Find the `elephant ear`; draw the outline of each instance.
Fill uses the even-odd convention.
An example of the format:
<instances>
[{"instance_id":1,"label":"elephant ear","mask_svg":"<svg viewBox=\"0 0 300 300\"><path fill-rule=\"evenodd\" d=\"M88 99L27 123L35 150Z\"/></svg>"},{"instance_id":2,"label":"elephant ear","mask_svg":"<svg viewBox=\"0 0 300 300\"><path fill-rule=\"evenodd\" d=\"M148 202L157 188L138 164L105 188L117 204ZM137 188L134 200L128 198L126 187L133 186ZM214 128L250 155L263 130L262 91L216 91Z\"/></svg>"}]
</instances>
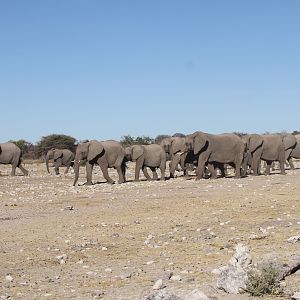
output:
<instances>
[{"instance_id":1,"label":"elephant ear","mask_svg":"<svg viewBox=\"0 0 300 300\"><path fill-rule=\"evenodd\" d=\"M294 148L296 145L297 141L294 135L290 134L288 134L284 136L283 140L284 142L285 150Z\"/></svg>"},{"instance_id":2,"label":"elephant ear","mask_svg":"<svg viewBox=\"0 0 300 300\"><path fill-rule=\"evenodd\" d=\"M195 155L199 153L205 146L208 142L208 139L206 135L201 133L197 133L199 134L195 135L194 140L194 153Z\"/></svg>"},{"instance_id":3,"label":"elephant ear","mask_svg":"<svg viewBox=\"0 0 300 300\"><path fill-rule=\"evenodd\" d=\"M95 141L90 141L89 144L87 158L88 161L92 161L94 159L104 151L104 148L101 142Z\"/></svg>"},{"instance_id":4,"label":"elephant ear","mask_svg":"<svg viewBox=\"0 0 300 300\"><path fill-rule=\"evenodd\" d=\"M173 139L171 142L171 146L172 152L173 154L177 154L176 153L181 151L181 153L183 149L182 148L183 145L182 145L181 141L177 140L179 139Z\"/></svg>"},{"instance_id":5,"label":"elephant ear","mask_svg":"<svg viewBox=\"0 0 300 300\"><path fill-rule=\"evenodd\" d=\"M132 161L136 161L138 158L144 154L144 148L141 146L133 146L132 149Z\"/></svg>"},{"instance_id":6,"label":"elephant ear","mask_svg":"<svg viewBox=\"0 0 300 300\"><path fill-rule=\"evenodd\" d=\"M263 137L259 135L253 135L249 137L249 139L248 146L251 153L252 153L259 147L263 144Z\"/></svg>"},{"instance_id":7,"label":"elephant ear","mask_svg":"<svg viewBox=\"0 0 300 300\"><path fill-rule=\"evenodd\" d=\"M63 154L62 150L55 150L53 155L53 159L56 160L62 157L63 155Z\"/></svg>"}]
</instances>

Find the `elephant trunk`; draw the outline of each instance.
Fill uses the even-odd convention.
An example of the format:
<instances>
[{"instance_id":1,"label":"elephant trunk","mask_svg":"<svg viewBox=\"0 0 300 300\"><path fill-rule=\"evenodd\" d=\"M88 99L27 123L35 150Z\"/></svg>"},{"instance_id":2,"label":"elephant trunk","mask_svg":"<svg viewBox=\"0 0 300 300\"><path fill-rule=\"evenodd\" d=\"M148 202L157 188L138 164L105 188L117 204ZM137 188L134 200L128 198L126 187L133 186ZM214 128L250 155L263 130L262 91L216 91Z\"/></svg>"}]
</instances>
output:
<instances>
[{"instance_id":1,"label":"elephant trunk","mask_svg":"<svg viewBox=\"0 0 300 300\"><path fill-rule=\"evenodd\" d=\"M74 164L74 168L73 166L75 175L73 186L75 186L77 182L79 177L79 173L80 163L79 159L75 159Z\"/></svg>"}]
</instances>

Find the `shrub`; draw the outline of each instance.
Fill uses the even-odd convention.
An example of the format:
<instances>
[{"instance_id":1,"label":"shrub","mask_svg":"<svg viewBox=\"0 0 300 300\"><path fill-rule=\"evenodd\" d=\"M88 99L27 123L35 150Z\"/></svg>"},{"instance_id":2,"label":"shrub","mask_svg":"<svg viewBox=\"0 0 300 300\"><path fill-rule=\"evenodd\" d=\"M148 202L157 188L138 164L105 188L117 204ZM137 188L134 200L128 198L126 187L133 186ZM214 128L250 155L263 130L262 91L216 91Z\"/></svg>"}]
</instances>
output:
<instances>
[{"instance_id":1,"label":"shrub","mask_svg":"<svg viewBox=\"0 0 300 300\"><path fill-rule=\"evenodd\" d=\"M252 296L262 296L266 294L277 295L282 295L283 291L280 285L281 276L279 271L271 262L260 269L261 270L253 270L248 273L248 280L247 284L246 289Z\"/></svg>"},{"instance_id":2,"label":"shrub","mask_svg":"<svg viewBox=\"0 0 300 300\"><path fill-rule=\"evenodd\" d=\"M154 139L148 136L139 136L135 138L130 135L125 135L127 136L122 136L120 142L123 147L127 147L129 146L138 144L143 145L147 145L152 144L154 143Z\"/></svg>"},{"instance_id":3,"label":"shrub","mask_svg":"<svg viewBox=\"0 0 300 300\"><path fill-rule=\"evenodd\" d=\"M176 133L171 136L173 137L186 137L186 135L181 133Z\"/></svg>"},{"instance_id":4,"label":"shrub","mask_svg":"<svg viewBox=\"0 0 300 300\"><path fill-rule=\"evenodd\" d=\"M46 136L42 137L40 141L37 144L37 154L40 156L46 153L52 148L64 149L68 149L72 151L74 151L76 139L70 136L65 135L61 134L53 134Z\"/></svg>"}]
</instances>

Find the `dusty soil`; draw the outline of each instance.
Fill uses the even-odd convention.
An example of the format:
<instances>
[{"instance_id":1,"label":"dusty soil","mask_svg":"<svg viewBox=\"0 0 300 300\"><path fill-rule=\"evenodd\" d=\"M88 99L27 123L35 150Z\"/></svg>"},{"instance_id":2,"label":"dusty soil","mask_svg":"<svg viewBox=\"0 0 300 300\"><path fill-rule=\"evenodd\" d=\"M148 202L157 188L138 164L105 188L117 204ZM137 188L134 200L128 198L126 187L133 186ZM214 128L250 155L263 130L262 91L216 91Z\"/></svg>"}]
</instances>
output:
<instances>
[{"instance_id":1,"label":"dusty soil","mask_svg":"<svg viewBox=\"0 0 300 300\"><path fill-rule=\"evenodd\" d=\"M288 170L286 176L279 175L252 177L237 179L231 178L212 180L186 180L182 177L162 182L149 182L145 181L111 185L105 183L99 168L95 169L93 180L102 182L93 186L72 186L73 174L55 176L53 170L51 175L47 175L44 164L27 164L31 176L9 177L10 167L1 165L0 188L0 299L138 299L152 291L153 283L169 271L181 277L181 281L168 281L166 289L175 289L180 292L191 291L196 288L220 299L248 299L248 295L232 296L213 289L216 276L211 271L225 264L233 254L236 243L248 245L255 260L259 260L267 254L276 255L279 259L286 260L292 255L300 252L299 242L294 244L286 242L289 237L300 234L300 170ZM286 279L287 288L294 289L300 286L300 272ZM133 180L133 166L129 165L127 179ZM79 182L84 183L84 168L82 168ZM116 179L116 173L113 169L110 173Z\"/></svg>"}]
</instances>

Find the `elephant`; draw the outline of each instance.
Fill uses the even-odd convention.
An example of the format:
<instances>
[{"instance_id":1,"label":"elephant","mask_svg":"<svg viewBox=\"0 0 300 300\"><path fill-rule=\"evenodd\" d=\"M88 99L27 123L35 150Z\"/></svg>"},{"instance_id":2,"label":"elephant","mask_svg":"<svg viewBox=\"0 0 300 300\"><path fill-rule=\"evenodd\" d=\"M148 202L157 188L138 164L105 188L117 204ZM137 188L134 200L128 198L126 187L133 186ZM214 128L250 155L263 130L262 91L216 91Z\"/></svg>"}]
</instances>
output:
<instances>
[{"instance_id":1,"label":"elephant","mask_svg":"<svg viewBox=\"0 0 300 300\"><path fill-rule=\"evenodd\" d=\"M179 163L184 173L184 176L188 176L188 171L194 164L197 160L197 158L193 153L192 151L185 151L185 147L186 141L185 137L167 137L162 140L160 144L162 146L166 153L170 158L170 178L174 178L174 173Z\"/></svg>"},{"instance_id":2,"label":"elephant","mask_svg":"<svg viewBox=\"0 0 300 300\"><path fill-rule=\"evenodd\" d=\"M73 152L68 149L57 149L53 148L47 152L45 161L46 163L47 172L50 173L49 168L49 160L52 159L54 160L54 168L56 175L59 175L59 167L65 166L66 167L65 174L67 174L69 170L70 167L74 165L74 160L75 156Z\"/></svg>"},{"instance_id":3,"label":"elephant","mask_svg":"<svg viewBox=\"0 0 300 300\"><path fill-rule=\"evenodd\" d=\"M251 154L252 158L251 168L254 176L259 175L260 160L266 161L267 164L265 174L268 175L270 174L270 168L273 161L279 161L280 165L281 174L285 175L285 169L284 165L286 157L290 155L291 151L296 145L296 139L292 136L288 134L287 135L275 134L260 135L258 134L250 134L245 137L247 142L247 146Z\"/></svg>"},{"instance_id":4,"label":"elephant","mask_svg":"<svg viewBox=\"0 0 300 300\"><path fill-rule=\"evenodd\" d=\"M7 143L1 143L0 146L0 164L11 164L12 166L11 176L15 176L16 167L18 167L23 173L26 177L28 175L28 171L22 166L22 156L21 149L15 145L16 144L9 142L5 142Z\"/></svg>"},{"instance_id":5,"label":"elephant","mask_svg":"<svg viewBox=\"0 0 300 300\"><path fill-rule=\"evenodd\" d=\"M291 169L295 169L292 158L300 159L300 134L298 134L294 136L297 142L295 147L292 150L290 154L290 157L288 158L288 162L291 168Z\"/></svg>"},{"instance_id":6,"label":"elephant","mask_svg":"<svg viewBox=\"0 0 300 300\"><path fill-rule=\"evenodd\" d=\"M241 167L243 162L246 145L239 136L230 133L226 133L217 135L210 134L199 131L194 133L187 136L186 141L186 150L193 150L194 155L199 155L198 160L198 165L196 169L197 180L203 178L204 171L207 164L210 170L211 169L210 165L215 163L230 164L234 165L235 169L235 177L240 179L241 175Z\"/></svg>"},{"instance_id":7,"label":"elephant","mask_svg":"<svg viewBox=\"0 0 300 300\"><path fill-rule=\"evenodd\" d=\"M126 155L126 160L136 162L135 167L135 181L139 181L139 176L141 168L147 180L152 180L147 171L147 167L149 167L153 173L153 179L156 180L159 178L156 172L156 168L160 168L161 174L161 180L165 180L166 158L166 154L164 150L160 145L156 144L152 144L148 145L136 145L130 146L125 149Z\"/></svg>"},{"instance_id":8,"label":"elephant","mask_svg":"<svg viewBox=\"0 0 300 300\"><path fill-rule=\"evenodd\" d=\"M75 157L74 165L75 177L73 185L75 186L78 180L79 174L79 168L81 164L86 163L86 175L87 181L84 185L92 185L92 172L94 164L98 164L100 167L104 177L108 183L114 184L115 183L110 177L108 173L108 168L114 168L117 170L119 178L118 183L124 183L125 181L126 164L125 159L125 151L119 142L113 140L103 141L92 140L81 142L77 147Z\"/></svg>"}]
</instances>

